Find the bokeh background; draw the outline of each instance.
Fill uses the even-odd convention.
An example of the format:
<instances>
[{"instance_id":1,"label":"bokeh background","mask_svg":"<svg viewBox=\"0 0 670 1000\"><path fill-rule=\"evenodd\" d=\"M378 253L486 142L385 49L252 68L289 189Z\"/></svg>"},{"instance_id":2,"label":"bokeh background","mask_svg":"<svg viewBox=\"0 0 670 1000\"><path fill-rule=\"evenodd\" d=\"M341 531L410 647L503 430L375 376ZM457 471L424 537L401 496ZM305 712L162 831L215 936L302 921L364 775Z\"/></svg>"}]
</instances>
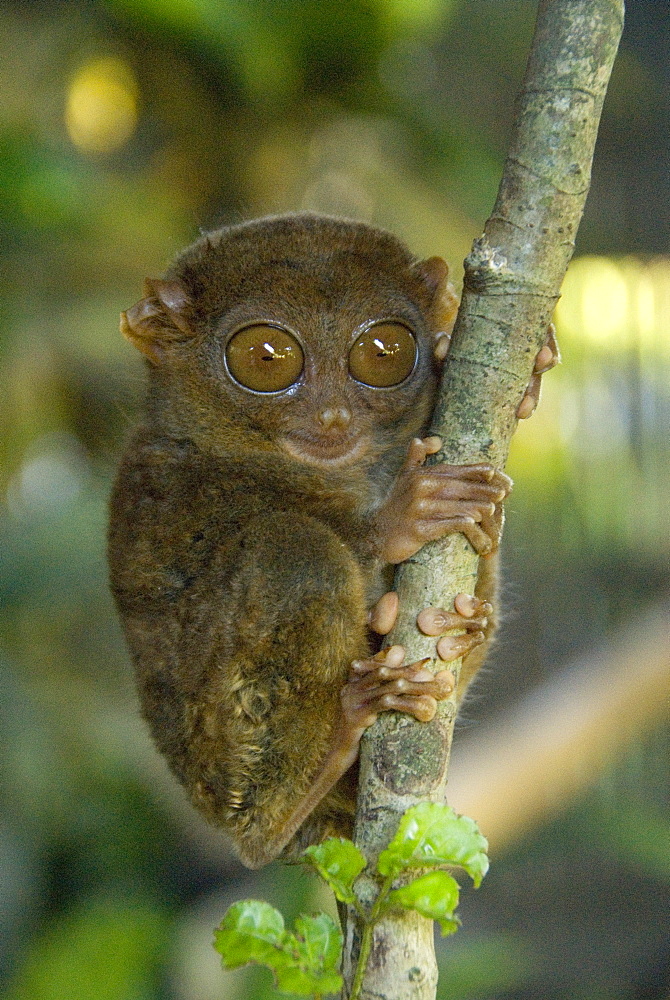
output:
<instances>
[{"instance_id":1,"label":"bokeh background","mask_svg":"<svg viewBox=\"0 0 670 1000\"><path fill-rule=\"evenodd\" d=\"M128 661L107 589L104 555L106 500L114 465L142 398L142 364L117 332L119 310L137 301L145 275L160 275L173 254L205 228L270 212L306 208L362 218L392 229L419 254L447 256L459 283L462 260L492 207L535 15L531 0L3 0L0 7L2 118L0 138L0 422L1 666L0 967L6 1000L265 1000L275 994L262 970L223 973L209 942L228 903L245 896L268 898L288 914L330 904L303 870L276 864L254 875L237 864L222 839L192 814L152 748L138 718ZM440 945L441 999L669 1000L670 994L668 640L670 341L670 5L652 0L630 3L627 26L604 112L589 202L557 317L564 364L547 378L540 412L517 432L509 470L516 480L504 543L506 622L494 659L470 700L457 733L450 801L476 817L491 840L493 869L481 889L462 896L463 931Z\"/></svg>"}]
</instances>

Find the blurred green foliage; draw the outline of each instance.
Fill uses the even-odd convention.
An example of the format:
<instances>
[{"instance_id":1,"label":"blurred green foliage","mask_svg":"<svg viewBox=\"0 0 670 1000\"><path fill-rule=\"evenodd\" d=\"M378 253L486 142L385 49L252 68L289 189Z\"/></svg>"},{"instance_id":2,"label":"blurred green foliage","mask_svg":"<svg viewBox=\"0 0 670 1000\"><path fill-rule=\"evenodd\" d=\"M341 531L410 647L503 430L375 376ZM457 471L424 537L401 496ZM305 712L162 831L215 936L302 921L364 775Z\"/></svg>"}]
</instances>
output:
<instances>
[{"instance_id":1,"label":"blurred green foliage","mask_svg":"<svg viewBox=\"0 0 670 1000\"><path fill-rule=\"evenodd\" d=\"M161 273L172 255L205 227L269 212L308 208L369 219L396 231L419 254L443 253L457 267L492 206L534 17L533 0L339 0L64 0L56 4L6 2L0 7L2 118L0 125L0 492L0 750L0 863L0 968L10 1000L178 1000L272 996L255 972L224 981L210 948L211 932L230 901L246 893L272 899L291 920L317 890L297 869L277 866L251 877L203 830L154 756L137 715L128 663L106 588L104 557L106 497L116 458L142 398L142 368L117 333L118 313L139 297L143 276ZM542 408L517 437L511 463L517 486L509 507L506 551L509 602L516 607L469 719L495 715L572 654L611 635L667 589L670 266L666 258L670 200L667 49L670 9L651 0L629 5L629 25L604 116L592 190L578 250L611 256L577 270L559 322L565 365L548 378ZM668 733L664 730L641 740L584 801L498 860L478 898L463 894L464 941L446 948L440 997L665 998L670 992L666 947Z\"/></svg>"},{"instance_id":2,"label":"blurred green foliage","mask_svg":"<svg viewBox=\"0 0 670 1000\"><path fill-rule=\"evenodd\" d=\"M120 996L147 1000L154 995L154 985L167 942L167 919L154 905L144 906L141 901L129 900L126 904L114 898L88 902L39 935L29 951L21 973L7 995L7 1000L60 1000L66 996L73 1000L89 1000L93 994L101 1000L117 1000Z\"/></svg>"}]
</instances>

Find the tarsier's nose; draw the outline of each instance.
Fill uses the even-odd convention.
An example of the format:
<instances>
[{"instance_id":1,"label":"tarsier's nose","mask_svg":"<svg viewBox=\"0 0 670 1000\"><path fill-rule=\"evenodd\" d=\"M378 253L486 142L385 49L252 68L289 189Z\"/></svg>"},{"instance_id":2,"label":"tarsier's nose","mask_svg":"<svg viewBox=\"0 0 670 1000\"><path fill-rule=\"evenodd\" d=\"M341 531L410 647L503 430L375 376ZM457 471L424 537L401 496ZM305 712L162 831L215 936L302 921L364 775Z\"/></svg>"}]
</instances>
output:
<instances>
[{"instance_id":1,"label":"tarsier's nose","mask_svg":"<svg viewBox=\"0 0 670 1000\"><path fill-rule=\"evenodd\" d=\"M317 419L323 430L328 432L339 431L344 431L348 428L352 418L351 411L345 406L334 406L332 407L326 407L320 410L317 415Z\"/></svg>"}]
</instances>

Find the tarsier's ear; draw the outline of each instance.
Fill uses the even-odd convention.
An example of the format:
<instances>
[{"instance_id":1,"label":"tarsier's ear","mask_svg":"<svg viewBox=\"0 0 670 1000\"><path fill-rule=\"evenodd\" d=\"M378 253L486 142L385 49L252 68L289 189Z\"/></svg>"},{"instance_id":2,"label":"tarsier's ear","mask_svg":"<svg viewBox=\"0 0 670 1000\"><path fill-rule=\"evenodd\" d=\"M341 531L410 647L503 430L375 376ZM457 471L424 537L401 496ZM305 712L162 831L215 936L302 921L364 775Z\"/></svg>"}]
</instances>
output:
<instances>
[{"instance_id":1,"label":"tarsier's ear","mask_svg":"<svg viewBox=\"0 0 670 1000\"><path fill-rule=\"evenodd\" d=\"M459 304L453 285L448 281L449 267L441 257L433 256L414 265L413 272L422 282L429 294L428 320L435 335L435 356L442 361L448 352L451 335L456 318Z\"/></svg>"},{"instance_id":2,"label":"tarsier's ear","mask_svg":"<svg viewBox=\"0 0 670 1000\"><path fill-rule=\"evenodd\" d=\"M155 279L146 279L144 285L144 298L126 311L121 313L120 328L122 334L154 364L160 364L163 359L164 349L172 342L182 342L189 339L195 334L188 320L190 301L185 291L178 282Z\"/></svg>"}]
</instances>

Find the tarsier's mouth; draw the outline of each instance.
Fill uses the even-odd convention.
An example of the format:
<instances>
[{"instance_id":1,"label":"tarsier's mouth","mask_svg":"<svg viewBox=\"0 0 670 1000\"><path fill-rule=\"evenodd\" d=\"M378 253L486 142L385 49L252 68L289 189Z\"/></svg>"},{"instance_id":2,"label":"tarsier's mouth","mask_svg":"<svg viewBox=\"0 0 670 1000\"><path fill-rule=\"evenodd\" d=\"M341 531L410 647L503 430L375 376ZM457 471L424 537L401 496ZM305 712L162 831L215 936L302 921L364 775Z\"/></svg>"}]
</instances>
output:
<instances>
[{"instance_id":1,"label":"tarsier's mouth","mask_svg":"<svg viewBox=\"0 0 670 1000\"><path fill-rule=\"evenodd\" d=\"M339 465L345 465L360 459L369 448L369 439L363 435L353 435L339 436L335 438L327 436L308 436L294 433L281 438L281 444L291 456L305 462L332 466Z\"/></svg>"}]
</instances>

